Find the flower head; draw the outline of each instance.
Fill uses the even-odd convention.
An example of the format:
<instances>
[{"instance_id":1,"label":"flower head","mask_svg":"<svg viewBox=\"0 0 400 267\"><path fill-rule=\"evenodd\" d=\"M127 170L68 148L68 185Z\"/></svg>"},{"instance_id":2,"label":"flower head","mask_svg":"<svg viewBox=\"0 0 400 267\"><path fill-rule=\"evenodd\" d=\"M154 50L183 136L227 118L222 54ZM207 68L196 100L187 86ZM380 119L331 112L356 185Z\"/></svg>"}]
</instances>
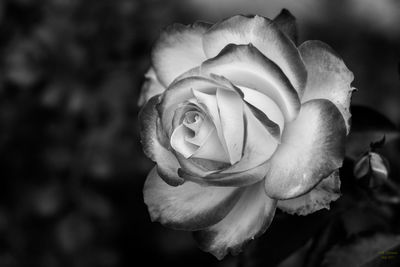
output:
<instances>
[{"instance_id":1,"label":"flower head","mask_svg":"<svg viewBox=\"0 0 400 267\"><path fill-rule=\"evenodd\" d=\"M235 254L242 249L242 245L265 231L272 220L277 207L290 213L306 214L328 206L329 202L338 198L340 182L338 172L344 157L345 138L349 131L349 108L353 76L338 55L327 45L318 41L308 41L297 47L294 38L295 20L288 11L284 11L273 20L258 16L235 16L214 24L198 23L188 26L176 24L165 29L153 48L152 66L146 75L147 79L142 90L141 101L144 105L140 114L141 136L145 154L157 164L148 176L144 188L144 198L152 219L172 228L195 231L195 237L202 249L222 258L230 251Z\"/></svg>"}]
</instances>

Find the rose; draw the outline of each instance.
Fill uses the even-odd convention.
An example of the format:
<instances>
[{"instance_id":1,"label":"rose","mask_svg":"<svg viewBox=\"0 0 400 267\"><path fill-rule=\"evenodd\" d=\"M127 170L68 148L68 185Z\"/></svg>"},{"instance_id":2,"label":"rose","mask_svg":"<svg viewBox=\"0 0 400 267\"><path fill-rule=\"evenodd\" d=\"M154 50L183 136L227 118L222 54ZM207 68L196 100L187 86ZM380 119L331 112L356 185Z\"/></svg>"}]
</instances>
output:
<instances>
[{"instance_id":1,"label":"rose","mask_svg":"<svg viewBox=\"0 0 400 267\"><path fill-rule=\"evenodd\" d=\"M144 197L152 220L176 229L195 231L194 236L202 249L222 258L230 251L234 254L240 251L243 244L261 234L268 228L277 206L288 213L307 214L322 208L329 208L329 203L339 197L340 182L338 170L342 165L346 135L349 131L349 108L353 76L336 53L324 43L317 41L307 41L296 48L295 41L295 22L290 13L284 11L273 20L257 16L235 16L214 24L198 23L188 26L174 25L164 30L153 48L152 66L147 74L140 101L144 105L140 113L141 137L145 154L158 164L149 174L144 186Z\"/></svg>"}]
</instances>

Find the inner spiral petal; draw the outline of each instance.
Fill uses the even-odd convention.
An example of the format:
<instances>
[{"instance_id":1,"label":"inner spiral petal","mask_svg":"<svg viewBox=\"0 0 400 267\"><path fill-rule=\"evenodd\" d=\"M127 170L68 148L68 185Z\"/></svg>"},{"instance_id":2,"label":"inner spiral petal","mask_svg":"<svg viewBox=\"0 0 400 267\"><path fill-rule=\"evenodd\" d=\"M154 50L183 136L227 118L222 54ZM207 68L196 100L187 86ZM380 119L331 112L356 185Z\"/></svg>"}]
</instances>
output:
<instances>
[{"instance_id":1,"label":"inner spiral petal","mask_svg":"<svg viewBox=\"0 0 400 267\"><path fill-rule=\"evenodd\" d=\"M205 118L201 115L197 114L192 114L195 112L189 112L185 115L185 119L183 121L183 125L189 129L193 131L193 134L185 137L185 140L190 143L196 145L200 147L201 146L206 142L208 137L210 136L211 132L214 128L212 123L209 118ZM191 122L193 123L187 123L189 122L187 121Z\"/></svg>"},{"instance_id":2,"label":"inner spiral petal","mask_svg":"<svg viewBox=\"0 0 400 267\"><path fill-rule=\"evenodd\" d=\"M184 116L183 123L184 125L195 132L197 132L201 126L201 125L203 122L203 116L197 111L187 111Z\"/></svg>"},{"instance_id":3,"label":"inner spiral petal","mask_svg":"<svg viewBox=\"0 0 400 267\"><path fill-rule=\"evenodd\" d=\"M229 158L222 145L216 131L215 125L209 114L206 113L204 109L195 99L192 99L182 106L179 112L176 112L174 120L177 124L171 136L171 145L173 149L181 154L186 158L193 158L204 159L223 162L229 162ZM219 152L215 152L216 149Z\"/></svg>"}]
</instances>

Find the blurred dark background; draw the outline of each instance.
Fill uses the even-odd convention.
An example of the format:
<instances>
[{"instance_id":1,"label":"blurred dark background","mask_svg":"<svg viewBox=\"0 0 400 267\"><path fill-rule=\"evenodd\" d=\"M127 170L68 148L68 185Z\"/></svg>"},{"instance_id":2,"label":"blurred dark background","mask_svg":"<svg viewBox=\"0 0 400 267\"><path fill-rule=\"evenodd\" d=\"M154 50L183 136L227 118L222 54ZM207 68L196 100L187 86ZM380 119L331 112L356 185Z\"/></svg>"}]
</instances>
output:
<instances>
[{"instance_id":1,"label":"blurred dark background","mask_svg":"<svg viewBox=\"0 0 400 267\"><path fill-rule=\"evenodd\" d=\"M230 257L220 262L197 249L190 233L173 231L151 222L142 198L142 188L147 172L154 166L142 153L137 126L137 102L144 73L149 66L151 46L163 27L174 22L191 23L197 20L215 21L239 13L255 13L273 18L285 7L298 19L300 40L319 39L331 45L343 58L356 77L353 85L360 90L353 96L353 103L366 105L383 113L398 126L400 122L400 85L399 72L400 50L400 2L395 0L320 0L286 1L192 0L188 1L164 0L0 0L0 266L170 266L238 266L237 258Z\"/></svg>"}]
</instances>

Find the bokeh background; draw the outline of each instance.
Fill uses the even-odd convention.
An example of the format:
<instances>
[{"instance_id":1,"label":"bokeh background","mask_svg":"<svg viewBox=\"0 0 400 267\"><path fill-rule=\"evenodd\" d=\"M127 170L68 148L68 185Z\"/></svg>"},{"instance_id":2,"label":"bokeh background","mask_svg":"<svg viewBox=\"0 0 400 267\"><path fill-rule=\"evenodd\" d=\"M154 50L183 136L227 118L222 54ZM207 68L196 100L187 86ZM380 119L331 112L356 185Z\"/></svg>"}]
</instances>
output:
<instances>
[{"instance_id":1,"label":"bokeh background","mask_svg":"<svg viewBox=\"0 0 400 267\"><path fill-rule=\"evenodd\" d=\"M45 267L70 266L245 266L238 257L228 257L220 262L197 248L189 233L173 231L151 222L142 198L142 187L147 173L154 164L143 156L139 140L137 124L137 102L144 73L149 66L151 47L163 27L175 22L187 24L199 20L214 22L234 14L258 14L273 18L285 7L297 18L300 40L317 39L330 44L342 57L355 76L354 86L360 90L354 94L353 103L366 105L382 113L396 125L400 124L400 85L399 72L400 50L400 2L395 0L247 0L84 0L0 0L0 266L41 266ZM280 242L289 242L283 233Z\"/></svg>"}]
</instances>

